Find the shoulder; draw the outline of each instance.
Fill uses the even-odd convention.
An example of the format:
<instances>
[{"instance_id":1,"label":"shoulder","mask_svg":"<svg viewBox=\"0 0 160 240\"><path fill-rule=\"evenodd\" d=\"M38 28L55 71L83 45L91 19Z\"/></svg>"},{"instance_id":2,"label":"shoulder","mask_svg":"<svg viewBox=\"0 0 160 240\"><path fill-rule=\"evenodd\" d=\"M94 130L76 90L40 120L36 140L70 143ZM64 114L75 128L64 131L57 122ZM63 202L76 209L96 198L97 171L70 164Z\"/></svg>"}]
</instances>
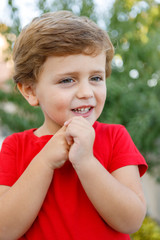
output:
<instances>
[{"instance_id":1,"label":"shoulder","mask_svg":"<svg viewBox=\"0 0 160 240\"><path fill-rule=\"evenodd\" d=\"M110 131L114 130L118 130L122 128L122 129L126 128L122 125L120 124L114 124L102 123L97 121L93 124L93 128L96 130L112 130Z\"/></svg>"},{"instance_id":2,"label":"shoulder","mask_svg":"<svg viewBox=\"0 0 160 240\"><path fill-rule=\"evenodd\" d=\"M23 140L31 137L33 134L34 129L28 129L30 130L26 130L22 132L14 133L10 135L5 138L2 144L2 146L6 145L10 145L10 146L14 145L14 147L16 143L19 143Z\"/></svg>"},{"instance_id":3,"label":"shoulder","mask_svg":"<svg viewBox=\"0 0 160 240\"><path fill-rule=\"evenodd\" d=\"M5 140L9 141L9 140L13 139L27 137L25 136L31 135L34 133L32 132L36 129L28 129L30 130L26 130L21 132L14 133L6 137Z\"/></svg>"},{"instance_id":4,"label":"shoulder","mask_svg":"<svg viewBox=\"0 0 160 240\"><path fill-rule=\"evenodd\" d=\"M109 124L97 122L95 122L93 126L95 130L96 139L96 143L97 142L105 144L110 144L111 147L115 149L116 146L119 146L119 148L126 149L135 149L135 146L133 141L130 135L127 130L123 125L119 124Z\"/></svg>"},{"instance_id":5,"label":"shoulder","mask_svg":"<svg viewBox=\"0 0 160 240\"><path fill-rule=\"evenodd\" d=\"M96 137L100 136L101 137L106 137L104 138L109 137L113 139L113 140L117 137L123 134L128 134L127 130L126 129L123 125L119 124L113 124L101 123L97 121L96 121L93 126L94 130L95 128Z\"/></svg>"},{"instance_id":6,"label":"shoulder","mask_svg":"<svg viewBox=\"0 0 160 240\"><path fill-rule=\"evenodd\" d=\"M94 152L94 154L100 161L104 166L104 159L105 161L105 165L108 164L109 161L112 157L118 143L119 145L123 146L124 142L124 139L127 140L127 137L123 137L125 134L126 136L126 130L124 126L119 124L111 124L101 123L97 121L96 121L93 126L93 127L95 130Z\"/></svg>"},{"instance_id":7,"label":"shoulder","mask_svg":"<svg viewBox=\"0 0 160 240\"><path fill-rule=\"evenodd\" d=\"M111 172L112 172L118 168L129 165L138 165L139 167L141 177L145 172L147 169L147 165L144 158L143 157L135 145L130 135L126 129L123 125L115 124L107 124L103 123L95 122L94 127L96 133L95 144L95 148L98 153L99 150L99 154L103 155L106 160L107 158L106 156L108 156L108 161L107 169Z\"/></svg>"}]
</instances>

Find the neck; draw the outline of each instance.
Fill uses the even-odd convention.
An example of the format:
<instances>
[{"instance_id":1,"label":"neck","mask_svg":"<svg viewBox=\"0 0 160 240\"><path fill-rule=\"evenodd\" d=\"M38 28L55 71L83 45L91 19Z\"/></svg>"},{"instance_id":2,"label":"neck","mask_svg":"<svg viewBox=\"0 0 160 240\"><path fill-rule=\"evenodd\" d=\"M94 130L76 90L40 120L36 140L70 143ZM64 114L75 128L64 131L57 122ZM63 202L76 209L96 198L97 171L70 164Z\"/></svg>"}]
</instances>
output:
<instances>
[{"instance_id":1,"label":"neck","mask_svg":"<svg viewBox=\"0 0 160 240\"><path fill-rule=\"evenodd\" d=\"M62 127L60 126L50 127L46 124L45 123L41 126L34 132L36 136L40 137L46 135L53 135Z\"/></svg>"}]
</instances>

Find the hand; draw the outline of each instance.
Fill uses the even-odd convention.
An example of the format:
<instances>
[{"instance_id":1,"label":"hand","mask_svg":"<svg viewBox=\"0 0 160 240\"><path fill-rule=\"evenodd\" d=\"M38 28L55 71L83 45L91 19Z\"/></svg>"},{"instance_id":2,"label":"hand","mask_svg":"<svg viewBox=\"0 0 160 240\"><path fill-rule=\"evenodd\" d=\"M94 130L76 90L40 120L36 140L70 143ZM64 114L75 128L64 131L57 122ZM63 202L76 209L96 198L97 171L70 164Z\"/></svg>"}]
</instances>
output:
<instances>
[{"instance_id":1,"label":"hand","mask_svg":"<svg viewBox=\"0 0 160 240\"><path fill-rule=\"evenodd\" d=\"M41 154L43 157L44 161L52 170L62 167L64 164L68 159L68 155L70 146L68 144L66 140L66 135L65 130L66 132L66 128L64 125L60 130L56 132L56 133L49 141L44 147L39 154Z\"/></svg>"},{"instance_id":2,"label":"hand","mask_svg":"<svg viewBox=\"0 0 160 240\"><path fill-rule=\"evenodd\" d=\"M69 157L69 161L74 165L72 166L76 167L77 163L78 165L85 161L89 161L89 159L93 158L93 145L95 136L95 132L93 128L89 122L85 119L82 117L75 117L65 122L66 123L64 124L67 128L66 129L66 139L69 146L70 144Z\"/></svg>"}]
</instances>

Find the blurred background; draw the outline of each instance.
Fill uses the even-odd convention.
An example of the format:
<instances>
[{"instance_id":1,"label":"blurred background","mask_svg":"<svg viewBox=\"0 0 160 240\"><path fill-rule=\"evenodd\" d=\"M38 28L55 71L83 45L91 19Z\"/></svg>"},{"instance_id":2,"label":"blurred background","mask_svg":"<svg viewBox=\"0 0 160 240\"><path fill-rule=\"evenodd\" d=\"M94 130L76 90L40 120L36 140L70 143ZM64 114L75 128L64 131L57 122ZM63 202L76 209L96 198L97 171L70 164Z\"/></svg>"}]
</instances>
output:
<instances>
[{"instance_id":1,"label":"blurred background","mask_svg":"<svg viewBox=\"0 0 160 240\"><path fill-rule=\"evenodd\" d=\"M160 223L160 118L160 20L160 0L147 0L143 1L133 0L62 0L22 0L1 0L0 11L0 145L5 137L13 132L22 131L29 128L38 127L43 122L43 116L41 111L38 107L32 108L21 96L16 90L12 80L13 67L12 54L12 50L16 37L24 26L30 22L35 17L45 12L61 10L72 10L75 14L87 16L96 22L99 26L107 31L115 48L115 55L112 64L112 75L107 80L108 95L104 110L99 120L108 123L123 124L129 132L134 142L140 151L144 156L149 166L148 172L143 179L143 184L148 206L148 216L139 232L133 235L133 239L153 240L160 239L160 229L158 223Z\"/></svg>"}]
</instances>

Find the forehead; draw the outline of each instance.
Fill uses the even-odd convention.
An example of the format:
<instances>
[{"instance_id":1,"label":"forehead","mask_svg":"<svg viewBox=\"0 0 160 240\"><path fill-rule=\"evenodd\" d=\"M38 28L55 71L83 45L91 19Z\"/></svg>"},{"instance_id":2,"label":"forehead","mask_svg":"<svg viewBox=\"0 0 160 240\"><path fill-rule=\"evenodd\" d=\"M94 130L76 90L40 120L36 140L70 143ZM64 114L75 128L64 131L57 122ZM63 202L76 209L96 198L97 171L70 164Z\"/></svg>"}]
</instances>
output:
<instances>
[{"instance_id":1,"label":"forehead","mask_svg":"<svg viewBox=\"0 0 160 240\"><path fill-rule=\"evenodd\" d=\"M76 70L80 69L84 71L88 69L93 69L97 68L102 70L105 68L106 60L106 54L103 52L100 53L96 55L93 55L77 54L65 56L51 56L47 58L45 62L43 67L43 71L53 70L57 72L57 71L64 72L70 69L71 70L78 69Z\"/></svg>"}]
</instances>

